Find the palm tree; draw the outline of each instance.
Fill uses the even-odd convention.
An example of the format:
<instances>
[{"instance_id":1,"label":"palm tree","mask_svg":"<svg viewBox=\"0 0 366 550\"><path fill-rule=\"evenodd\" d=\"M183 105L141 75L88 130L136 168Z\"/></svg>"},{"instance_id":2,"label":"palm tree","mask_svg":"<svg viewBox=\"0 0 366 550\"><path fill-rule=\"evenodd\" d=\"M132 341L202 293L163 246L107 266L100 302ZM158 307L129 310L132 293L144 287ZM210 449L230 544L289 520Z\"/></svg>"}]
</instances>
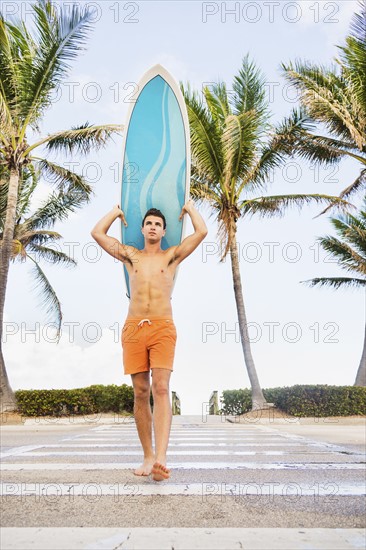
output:
<instances>
[{"instance_id":1,"label":"palm tree","mask_svg":"<svg viewBox=\"0 0 366 550\"><path fill-rule=\"evenodd\" d=\"M345 202L339 199L325 195L291 195L253 196L253 193L265 190L270 172L284 162L288 141L306 126L296 112L274 129L269 124L270 115L265 97L265 81L260 72L246 55L238 75L234 77L233 92L229 94L224 83L213 84L211 88L205 87L203 91L204 102L199 93L192 91L189 85L182 89L186 101L191 131L192 165L191 194L199 201L207 201L216 215L218 223L218 233L223 248L222 261L230 251L233 282L243 352L252 390L252 408L257 409L269 406L262 393L252 356L243 297L236 238L237 224L240 218L247 218L255 214L269 217L283 215L287 207L294 205L300 207L313 201L333 204Z\"/></svg>"},{"instance_id":2,"label":"palm tree","mask_svg":"<svg viewBox=\"0 0 366 550\"><path fill-rule=\"evenodd\" d=\"M17 261L24 262L28 259L33 265L33 274L40 288L43 299L43 305L47 307L47 313L52 316L57 328L57 340L59 342L62 318L61 304L53 287L40 265L38 260L44 260L49 263L62 265L67 267L76 265L76 261L63 252L51 247L63 237L52 229L56 222L66 219L69 215L88 201L87 195L76 188L69 190L67 194L62 191L52 192L44 202L29 216L31 198L35 188L34 181L25 167L22 173L22 179L20 183L13 240L12 245L11 258L13 262ZM2 239L3 225L6 209L7 185L3 185L0 189L0 239Z\"/></svg>"},{"instance_id":3,"label":"palm tree","mask_svg":"<svg viewBox=\"0 0 366 550\"><path fill-rule=\"evenodd\" d=\"M310 284L311 287L316 286L328 286L335 289L348 287L365 289L366 283L366 199L364 199L364 208L359 213L358 217L348 214L334 218L331 218L331 222L340 238L329 236L318 239L323 248L338 259L338 263L342 268L355 275L350 277L328 277L316 278L302 282ZM365 326L365 336L362 356L357 373L354 385L359 386L366 386L366 324Z\"/></svg>"},{"instance_id":4,"label":"palm tree","mask_svg":"<svg viewBox=\"0 0 366 550\"><path fill-rule=\"evenodd\" d=\"M58 6L57 12L49 0L38 0L33 6L34 27L31 33L22 21L6 22L0 13L0 182L3 198L6 194L6 207L3 213L0 264L0 394L2 410L15 410L15 399L8 380L2 352L2 336L4 307L10 259L12 254L16 221L19 197L24 196L20 187L30 178L35 187L41 176L53 177L53 184L60 195L78 194L80 203L91 195L92 190L83 177L46 158L36 155L36 148L44 149L48 152L65 151L69 153L77 152L86 153L105 144L108 138L122 127L115 125L92 126L87 123L66 131L62 131L43 137L39 136L39 126L46 110L52 103L52 94L69 72L69 64L83 47L91 27L92 12L87 9L81 10L76 6ZM28 136L31 130L38 137L33 143L29 143Z\"/></svg>"},{"instance_id":5,"label":"palm tree","mask_svg":"<svg viewBox=\"0 0 366 550\"><path fill-rule=\"evenodd\" d=\"M356 192L366 188L366 0L359 1L360 13L354 14L349 35L346 39L344 46L338 46L341 56L335 59L335 64L329 68L308 62L299 61L282 65L285 77L298 91L303 115L308 121L322 124L329 135L323 135L305 130L299 133L289 146L302 157L308 160L328 164L339 162L344 157L352 158L360 162L360 172L355 181L342 190L339 197L348 198ZM321 214L327 211L328 207Z\"/></svg>"}]
</instances>

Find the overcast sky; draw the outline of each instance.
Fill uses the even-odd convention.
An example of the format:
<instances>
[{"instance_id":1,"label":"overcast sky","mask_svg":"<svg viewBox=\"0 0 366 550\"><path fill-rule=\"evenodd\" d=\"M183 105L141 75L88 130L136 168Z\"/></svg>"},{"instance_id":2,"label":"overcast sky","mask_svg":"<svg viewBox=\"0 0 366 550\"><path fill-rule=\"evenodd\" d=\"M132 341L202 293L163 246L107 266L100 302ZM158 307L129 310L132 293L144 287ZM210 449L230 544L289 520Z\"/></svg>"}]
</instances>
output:
<instances>
[{"instance_id":1,"label":"overcast sky","mask_svg":"<svg viewBox=\"0 0 366 550\"><path fill-rule=\"evenodd\" d=\"M288 113L296 103L296 95L280 75L280 63L300 58L329 65L346 33L357 2L350 1L252 2L106 2L87 2L95 7L95 24L86 49L73 64L69 79L59 89L41 127L42 135L84 123L123 123L131 97L143 73L157 62L163 64L178 81L188 82L199 91L204 84L224 79L229 89L247 51L266 76L274 123ZM11 265L5 312L5 357L12 388L70 388L98 384L131 384L131 378L123 374L120 334L128 309L121 264L100 249L91 238L90 232L95 223L120 200L120 174L122 139L118 137L102 151L83 159L58 156L59 163L74 162L74 170L87 174L94 187L95 195L89 205L55 227L63 236L63 249L78 261L78 267L70 269L42 264L61 301L64 321L61 342L55 345L30 272L29 262ZM247 219L238 223L241 275L255 363L262 388L303 384L353 385L361 355L365 320L364 296L360 291L311 289L299 282L313 277L346 275L316 244L316 238L333 232L327 217L314 218L321 208L308 205L301 212L292 208L283 219ZM229 259L219 264L215 217L205 207L201 210L210 230L204 242L180 267L172 302L178 337L171 389L180 395L183 414L200 414L212 391L250 387L240 343ZM337 194L357 177L360 169L355 162L345 161L338 167L322 169L294 160L274 174L268 186L268 194L299 193ZM7 17L16 11L30 24L29 2L4 2L2 9ZM49 182L42 181L34 198L34 205L41 204L51 189ZM120 236L119 222L114 222L110 235Z\"/></svg>"}]
</instances>

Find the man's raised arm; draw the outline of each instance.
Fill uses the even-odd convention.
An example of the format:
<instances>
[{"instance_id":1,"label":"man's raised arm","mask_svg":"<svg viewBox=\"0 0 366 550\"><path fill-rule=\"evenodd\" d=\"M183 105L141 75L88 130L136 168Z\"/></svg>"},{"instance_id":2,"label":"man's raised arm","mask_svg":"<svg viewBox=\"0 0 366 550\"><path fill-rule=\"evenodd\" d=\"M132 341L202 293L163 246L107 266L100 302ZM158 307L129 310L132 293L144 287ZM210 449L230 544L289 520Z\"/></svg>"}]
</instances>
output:
<instances>
[{"instance_id":1,"label":"man's raised arm","mask_svg":"<svg viewBox=\"0 0 366 550\"><path fill-rule=\"evenodd\" d=\"M91 235L98 244L108 253L122 262L131 262L131 257L135 249L133 247L121 244L117 239L107 235L107 232L112 224L117 218L121 219L125 226L128 226L123 212L117 204L115 207L100 220L97 223L91 232Z\"/></svg>"},{"instance_id":2,"label":"man's raised arm","mask_svg":"<svg viewBox=\"0 0 366 550\"><path fill-rule=\"evenodd\" d=\"M179 263L194 251L207 235L208 231L205 222L202 217L196 209L193 200L190 199L183 207L178 220L182 219L184 214L187 213L190 217L194 229L194 233L185 238L176 248L174 254L174 260Z\"/></svg>"}]
</instances>

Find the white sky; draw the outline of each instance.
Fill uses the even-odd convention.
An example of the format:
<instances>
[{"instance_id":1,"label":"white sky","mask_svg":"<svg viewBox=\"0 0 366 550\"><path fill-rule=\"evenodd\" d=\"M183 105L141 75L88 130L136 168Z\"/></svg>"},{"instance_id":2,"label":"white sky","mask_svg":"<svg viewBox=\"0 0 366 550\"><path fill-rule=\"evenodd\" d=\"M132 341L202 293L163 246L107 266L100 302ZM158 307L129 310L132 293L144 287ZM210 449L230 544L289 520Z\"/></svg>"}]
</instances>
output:
<instances>
[{"instance_id":1,"label":"white sky","mask_svg":"<svg viewBox=\"0 0 366 550\"><path fill-rule=\"evenodd\" d=\"M289 113L295 102L279 71L280 63L300 58L326 64L338 53L334 44L341 44L357 3L352 1L252 2L106 2L87 2L96 8L97 21L86 51L79 57L42 125L42 134L85 123L123 123L130 95L144 72L155 63L161 63L180 81L189 82L197 89L220 78L230 85L247 51L268 78L274 122ZM266 220L254 218L239 222L240 266L255 363L262 388L303 384L353 384L362 351L365 315L364 295L358 291L311 289L298 282L317 276L346 275L315 244L315 238L333 231L327 218L313 219L321 208L306 207L300 212L291 209L283 219ZM83 159L74 157L75 167L94 181L95 195L89 205L55 228L64 236L64 246L78 261L78 268L69 269L42 264L62 303L64 319L63 335L58 345L52 343L52 332L45 327L48 320L39 303L27 263L13 265L10 272L5 315L5 359L13 388L70 388L98 384L131 384L130 377L124 375L119 336L128 308L121 265L99 249L90 236L90 231L97 221L119 201L120 187L121 138L116 138L105 150ZM213 252L217 249L215 221L204 208L202 213L209 226L209 234L200 248L181 265L172 301L178 336L175 364L170 387L180 395L183 414L200 414L212 391L250 387L237 333L237 321L229 258L221 265ZM300 193L306 192L336 194L358 176L359 169L356 163L345 161L337 168L318 170L303 163L291 161L273 177L267 194ZM28 2L5 2L2 9L7 16L17 10L29 23ZM34 203L47 197L51 185L41 182ZM114 223L109 234L120 237L119 221Z\"/></svg>"}]
</instances>

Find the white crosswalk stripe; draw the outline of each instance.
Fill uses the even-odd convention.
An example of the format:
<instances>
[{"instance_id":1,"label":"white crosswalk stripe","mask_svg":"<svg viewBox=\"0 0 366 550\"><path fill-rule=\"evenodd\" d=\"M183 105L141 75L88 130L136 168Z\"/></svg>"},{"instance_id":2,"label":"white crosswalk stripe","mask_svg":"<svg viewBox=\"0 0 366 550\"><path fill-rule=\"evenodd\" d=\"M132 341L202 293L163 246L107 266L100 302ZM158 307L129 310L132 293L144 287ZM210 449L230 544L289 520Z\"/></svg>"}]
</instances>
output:
<instances>
[{"instance_id":1,"label":"white crosswalk stripe","mask_svg":"<svg viewBox=\"0 0 366 550\"><path fill-rule=\"evenodd\" d=\"M0 487L0 496L14 496L33 495L58 496L69 495L78 496L95 494L97 496L113 496L117 497L126 496L177 495L191 495L203 497L214 496L233 496L239 498L247 495L264 496L282 495L289 496L289 494L307 496L329 496L330 492L329 487L325 484L315 488L305 484L292 484L292 491L288 490L290 485L281 483L266 483L262 484L250 483L213 483L209 482L181 484L177 483L158 484L149 482L137 484L121 483L107 484L87 483L89 484L65 483L2 483ZM366 494L365 487L355 484L337 484L335 495L340 496L362 496Z\"/></svg>"},{"instance_id":2,"label":"white crosswalk stripe","mask_svg":"<svg viewBox=\"0 0 366 550\"><path fill-rule=\"evenodd\" d=\"M365 467L364 463L300 463L272 462L268 463L248 462L211 462L198 461L194 462L169 462L169 467L173 470L195 470L199 469L210 470L269 470L340 470L357 470L364 471ZM131 470L136 468L137 462L125 463L117 462L93 463L56 463L48 462L46 466L45 463L3 463L0 467L0 471L45 470L83 470L87 471L94 470Z\"/></svg>"}]
</instances>

